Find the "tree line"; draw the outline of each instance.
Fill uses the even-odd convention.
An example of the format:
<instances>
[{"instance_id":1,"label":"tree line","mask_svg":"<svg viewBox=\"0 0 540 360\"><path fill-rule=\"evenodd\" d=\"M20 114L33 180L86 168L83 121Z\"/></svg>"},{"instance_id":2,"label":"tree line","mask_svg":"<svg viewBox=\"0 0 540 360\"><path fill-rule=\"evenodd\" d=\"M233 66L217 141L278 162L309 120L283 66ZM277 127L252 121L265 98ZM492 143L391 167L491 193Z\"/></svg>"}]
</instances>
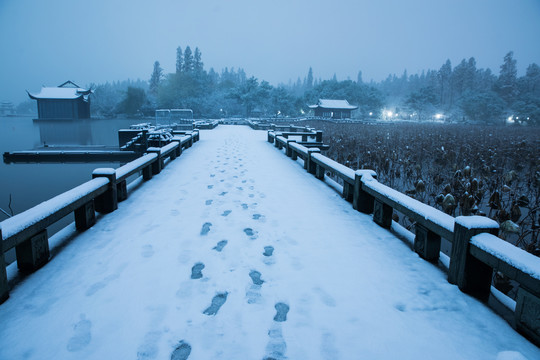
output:
<instances>
[{"instance_id":1,"label":"tree line","mask_svg":"<svg viewBox=\"0 0 540 360\"><path fill-rule=\"evenodd\" d=\"M511 51L505 55L498 76L489 69L478 69L474 58L464 59L453 68L449 59L438 70L428 70L418 74L408 75L406 69L401 76L390 75L383 81L365 83L360 71L356 80L337 81L336 76L328 80L316 79L311 67L303 79L275 86L252 76L248 77L243 69L225 68L218 73L212 68L206 70L198 47L193 51L189 45L184 49L177 47L175 72L165 73L159 62L155 61L148 81L131 81L94 85L93 113L97 116L113 116L120 113L131 115L153 115L156 108L192 108L195 118L216 118L236 116L249 117L308 116L310 104L315 104L319 98L344 99L359 107L353 116L357 118L378 118L387 111L395 116L425 120L437 113L454 120L470 120L486 122L501 122L510 117L512 121L540 124L540 67L534 63L528 66L525 75L518 77L516 62Z\"/></svg>"}]
</instances>

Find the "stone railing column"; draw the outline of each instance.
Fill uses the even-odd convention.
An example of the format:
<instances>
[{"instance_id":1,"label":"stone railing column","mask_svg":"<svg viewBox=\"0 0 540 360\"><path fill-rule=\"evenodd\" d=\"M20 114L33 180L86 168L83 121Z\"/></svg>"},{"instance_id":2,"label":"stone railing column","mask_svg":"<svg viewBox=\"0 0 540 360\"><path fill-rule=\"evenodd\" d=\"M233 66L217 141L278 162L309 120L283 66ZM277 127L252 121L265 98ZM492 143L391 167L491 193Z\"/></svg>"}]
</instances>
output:
<instances>
[{"instance_id":1,"label":"stone railing column","mask_svg":"<svg viewBox=\"0 0 540 360\"><path fill-rule=\"evenodd\" d=\"M104 213L108 213L112 212L118 208L117 186L116 181L116 173L115 169L111 168L99 168L94 170L92 174L92 178L105 177L109 179L108 190L104 193L94 199L94 204L96 212Z\"/></svg>"},{"instance_id":2,"label":"stone railing column","mask_svg":"<svg viewBox=\"0 0 540 360\"><path fill-rule=\"evenodd\" d=\"M438 262L441 244L441 237L424 226L416 222L415 229L414 249L417 254L424 259L428 261L436 263Z\"/></svg>"},{"instance_id":3,"label":"stone railing column","mask_svg":"<svg viewBox=\"0 0 540 360\"><path fill-rule=\"evenodd\" d=\"M23 272L33 272L48 262L49 256L49 247L47 230L45 229L32 237L16 246L17 267Z\"/></svg>"},{"instance_id":4,"label":"stone railing column","mask_svg":"<svg viewBox=\"0 0 540 360\"><path fill-rule=\"evenodd\" d=\"M158 156L157 157L156 161L151 164L152 174L152 175L156 175L160 173L162 169L162 161L161 152L160 148L159 148L152 147L147 149L147 153L154 153Z\"/></svg>"},{"instance_id":5,"label":"stone railing column","mask_svg":"<svg viewBox=\"0 0 540 360\"><path fill-rule=\"evenodd\" d=\"M373 213L374 203L374 198L369 194L362 189L362 176L370 176L376 179L376 172L372 170L357 170L355 173L355 181L353 199L353 207L354 209L366 214L370 214Z\"/></svg>"},{"instance_id":6,"label":"stone railing column","mask_svg":"<svg viewBox=\"0 0 540 360\"><path fill-rule=\"evenodd\" d=\"M306 162L307 164L307 168L305 165L306 170L310 173L314 175L316 175L317 164L311 159L312 154L315 153L320 153L320 149L318 148L309 148L308 150L308 154Z\"/></svg>"},{"instance_id":7,"label":"stone railing column","mask_svg":"<svg viewBox=\"0 0 540 360\"><path fill-rule=\"evenodd\" d=\"M92 226L96 223L94 200L91 200L75 210L74 212L76 229L82 231L86 230Z\"/></svg>"},{"instance_id":8,"label":"stone railing column","mask_svg":"<svg viewBox=\"0 0 540 360\"><path fill-rule=\"evenodd\" d=\"M453 284L457 284L460 289L464 292L474 296L482 301L487 301L489 297L493 271L490 266L477 259L470 254L470 241L473 236L485 232L497 235L499 226L497 222L486 217L478 216L460 216L455 219L454 232L448 276L448 281Z\"/></svg>"},{"instance_id":9,"label":"stone railing column","mask_svg":"<svg viewBox=\"0 0 540 360\"><path fill-rule=\"evenodd\" d=\"M3 247L2 232L1 227L0 230L0 304L7 300L9 296L9 288L6 269L6 265L4 255Z\"/></svg>"}]
</instances>

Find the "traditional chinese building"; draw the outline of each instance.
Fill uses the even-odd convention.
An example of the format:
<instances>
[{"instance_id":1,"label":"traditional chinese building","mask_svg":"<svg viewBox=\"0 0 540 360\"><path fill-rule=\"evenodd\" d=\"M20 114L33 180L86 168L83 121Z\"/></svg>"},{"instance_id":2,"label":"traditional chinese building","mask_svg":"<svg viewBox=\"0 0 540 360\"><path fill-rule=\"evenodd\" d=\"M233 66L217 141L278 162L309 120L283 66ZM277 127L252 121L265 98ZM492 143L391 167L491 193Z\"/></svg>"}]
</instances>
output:
<instances>
[{"instance_id":1,"label":"traditional chinese building","mask_svg":"<svg viewBox=\"0 0 540 360\"><path fill-rule=\"evenodd\" d=\"M37 100L38 116L39 119L55 119L68 120L85 119L90 118L90 101L89 97L93 90L80 88L78 85L70 81L68 81L56 87L42 87L40 93L32 94L27 91L30 98Z\"/></svg>"},{"instance_id":2,"label":"traditional chinese building","mask_svg":"<svg viewBox=\"0 0 540 360\"><path fill-rule=\"evenodd\" d=\"M309 107L314 110L314 116L319 117L331 118L336 119L351 118L351 112L359 107L349 104L347 100L338 100L320 99L316 105L310 105Z\"/></svg>"}]
</instances>

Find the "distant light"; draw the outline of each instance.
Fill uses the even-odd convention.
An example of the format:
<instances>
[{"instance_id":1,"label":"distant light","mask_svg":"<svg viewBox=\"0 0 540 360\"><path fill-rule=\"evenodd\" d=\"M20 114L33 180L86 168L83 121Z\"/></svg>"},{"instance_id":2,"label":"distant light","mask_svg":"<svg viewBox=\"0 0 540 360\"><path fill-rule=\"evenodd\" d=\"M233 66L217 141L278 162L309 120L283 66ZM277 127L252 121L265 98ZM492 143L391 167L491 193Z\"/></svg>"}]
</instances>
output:
<instances>
[{"instance_id":1,"label":"distant light","mask_svg":"<svg viewBox=\"0 0 540 360\"><path fill-rule=\"evenodd\" d=\"M369 112L369 116L372 116L374 114L371 112Z\"/></svg>"},{"instance_id":2,"label":"distant light","mask_svg":"<svg viewBox=\"0 0 540 360\"><path fill-rule=\"evenodd\" d=\"M509 121L507 122L512 122L513 121L513 117L511 116L509 116L507 120Z\"/></svg>"},{"instance_id":3,"label":"distant light","mask_svg":"<svg viewBox=\"0 0 540 360\"><path fill-rule=\"evenodd\" d=\"M397 113L393 116L397 117L398 115L398 113Z\"/></svg>"},{"instance_id":4,"label":"distant light","mask_svg":"<svg viewBox=\"0 0 540 360\"><path fill-rule=\"evenodd\" d=\"M300 109L301 114L304 115L305 113L303 109Z\"/></svg>"},{"instance_id":5,"label":"distant light","mask_svg":"<svg viewBox=\"0 0 540 360\"><path fill-rule=\"evenodd\" d=\"M393 114L392 111L387 111L387 115L388 117L392 117Z\"/></svg>"},{"instance_id":6,"label":"distant light","mask_svg":"<svg viewBox=\"0 0 540 360\"><path fill-rule=\"evenodd\" d=\"M516 120L520 119L518 118L520 117L516 117Z\"/></svg>"},{"instance_id":7,"label":"distant light","mask_svg":"<svg viewBox=\"0 0 540 360\"><path fill-rule=\"evenodd\" d=\"M277 114L280 115L281 113L281 111L278 111Z\"/></svg>"},{"instance_id":8,"label":"distant light","mask_svg":"<svg viewBox=\"0 0 540 360\"><path fill-rule=\"evenodd\" d=\"M436 120L437 119L440 119L444 116L442 114L438 113L436 114L435 115Z\"/></svg>"}]
</instances>

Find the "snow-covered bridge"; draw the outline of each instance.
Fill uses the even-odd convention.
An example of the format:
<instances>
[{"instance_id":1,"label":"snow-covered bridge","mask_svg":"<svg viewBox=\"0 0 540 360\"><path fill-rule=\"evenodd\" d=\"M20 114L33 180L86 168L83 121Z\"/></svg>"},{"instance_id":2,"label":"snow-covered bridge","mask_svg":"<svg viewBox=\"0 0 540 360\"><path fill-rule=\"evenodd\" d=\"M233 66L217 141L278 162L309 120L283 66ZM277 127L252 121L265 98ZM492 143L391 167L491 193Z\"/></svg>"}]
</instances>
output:
<instances>
[{"instance_id":1,"label":"snow-covered bridge","mask_svg":"<svg viewBox=\"0 0 540 360\"><path fill-rule=\"evenodd\" d=\"M25 278L17 274L16 263L8 266L8 276L14 284L8 300L0 306L0 359L426 359L539 359L540 351L482 303L447 282L445 271L422 259L392 233L373 222L372 217L357 211L327 184L318 180L267 142L267 133L237 126L220 126L215 130L201 132L201 141L179 158L169 164L151 182L136 181L131 187L138 187L114 212L97 218L97 223L85 232L77 233L73 224L52 238L52 258L43 268Z\"/></svg>"}]
</instances>

